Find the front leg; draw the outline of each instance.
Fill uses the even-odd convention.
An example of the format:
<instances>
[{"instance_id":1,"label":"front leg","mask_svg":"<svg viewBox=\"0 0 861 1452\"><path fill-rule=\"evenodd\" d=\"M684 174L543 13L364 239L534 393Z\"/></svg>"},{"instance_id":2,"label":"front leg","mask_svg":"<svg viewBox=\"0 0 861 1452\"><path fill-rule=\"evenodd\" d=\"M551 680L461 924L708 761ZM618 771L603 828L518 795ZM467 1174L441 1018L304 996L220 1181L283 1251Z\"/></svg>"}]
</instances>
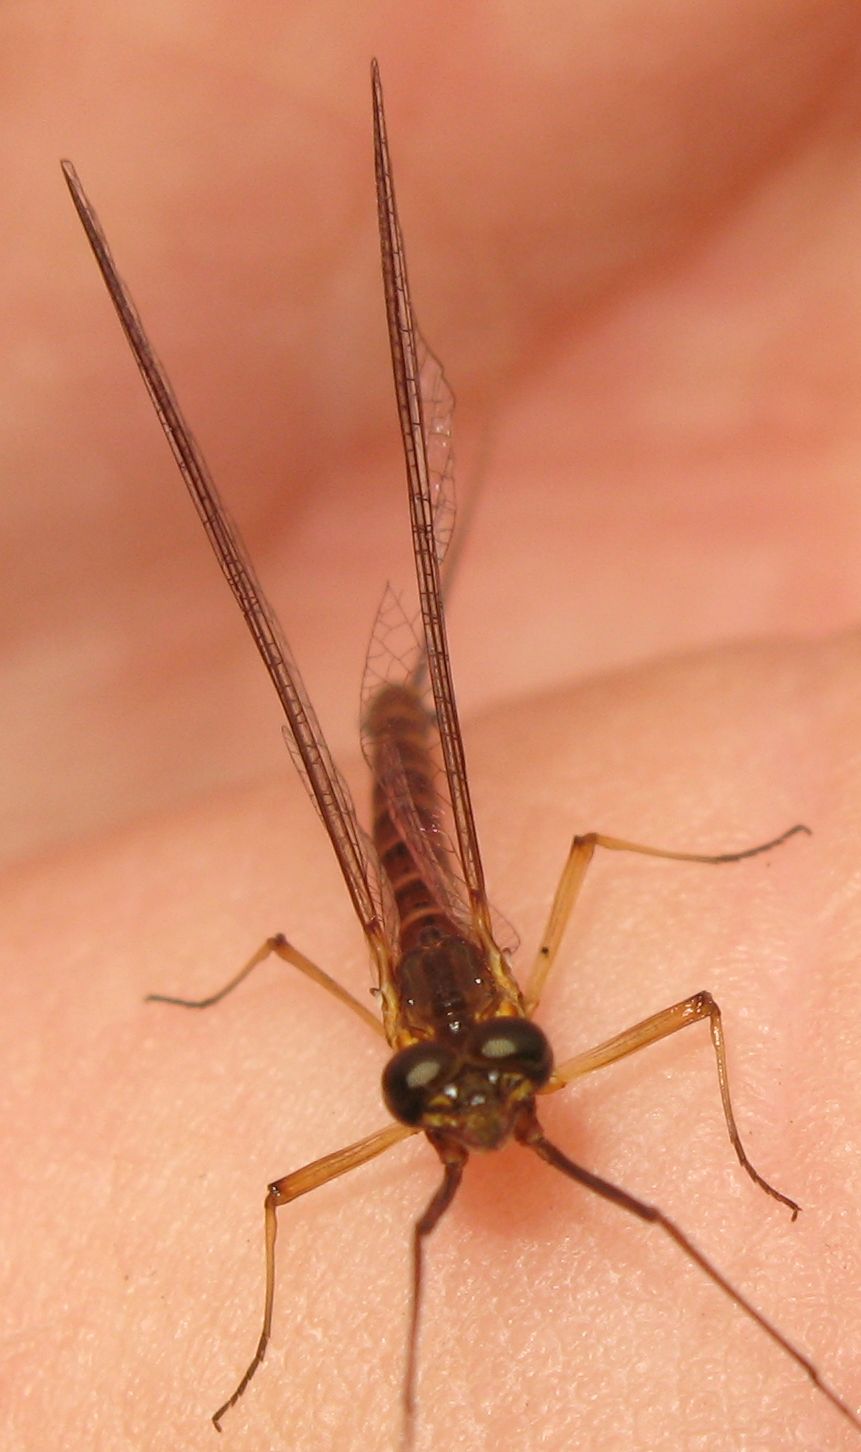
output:
<instances>
[{"instance_id":1,"label":"front leg","mask_svg":"<svg viewBox=\"0 0 861 1452\"><path fill-rule=\"evenodd\" d=\"M212 1420L216 1430L221 1431L220 1423L225 1414L240 1398L263 1360L270 1339L275 1286L275 1245L277 1229L276 1210L281 1206L366 1163L417 1131L399 1124L392 1124L354 1144L315 1161L269 1185L264 1203L266 1276L263 1324L255 1353L232 1395L213 1414Z\"/></svg>"}]
</instances>

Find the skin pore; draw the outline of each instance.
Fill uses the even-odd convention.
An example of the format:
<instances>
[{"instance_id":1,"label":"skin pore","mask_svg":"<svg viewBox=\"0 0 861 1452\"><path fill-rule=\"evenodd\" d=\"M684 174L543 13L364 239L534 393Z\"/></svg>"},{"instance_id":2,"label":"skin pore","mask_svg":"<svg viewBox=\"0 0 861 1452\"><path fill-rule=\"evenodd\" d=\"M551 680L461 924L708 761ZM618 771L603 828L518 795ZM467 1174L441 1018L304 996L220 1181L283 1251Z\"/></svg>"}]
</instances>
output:
<instances>
[{"instance_id":1,"label":"skin pore","mask_svg":"<svg viewBox=\"0 0 861 1452\"><path fill-rule=\"evenodd\" d=\"M5 1298L13 1400L7 1445L118 1448L212 1447L208 1416L233 1385L256 1341L262 1291L262 1198L267 1180L382 1125L380 1044L316 990L272 965L221 1008L195 1018L140 1003L147 990L204 993L219 985L267 933L280 929L359 994L368 982L362 947L325 840L279 745L277 711L188 508L62 195L55 157L72 153L290 636L364 811L351 708L375 601L407 534L374 251L366 59L379 52L416 307L458 391L465 495L486 416L492 462L452 604L452 644L479 827L493 900L519 930L527 964L573 831L594 828L679 849L718 851L751 845L802 819L814 829L769 858L717 869L623 858L596 861L539 1017L561 1058L702 987L723 1006L738 1123L754 1163L804 1208L796 1226L745 1179L726 1141L706 1029L694 1028L546 1104L545 1128L576 1159L666 1209L856 1404L852 1287L858 1279L856 848L859 822L857 587L859 549L857 391L857 22L851 6L739 5L718 25L709 7L558 11L541 43L525 6L491 21L480 6L442 7L417 26L382 12L333 39L345 6L285 33L263 12L242 38L192 5L137 29L17 37L22 75L63 74L45 127L23 106L19 154L49 220L44 308L17 292L22 337L53 338L53 354L17 352L9 434L34 490L14 514L7 617L22 621L7 668L22 740L10 782L21 846L3 893L9 1103L3 1240L15 1253ZM471 1165L462 1196L431 1242L419 1390L419 1446L520 1447L851 1448L857 1439L798 1373L663 1240L516 1151ZM437 1180L434 1156L417 1141L281 1214L274 1342L254 1385L223 1426L230 1448L391 1447L397 1422L411 1224ZM117 94L90 90L113 67Z\"/></svg>"}]
</instances>

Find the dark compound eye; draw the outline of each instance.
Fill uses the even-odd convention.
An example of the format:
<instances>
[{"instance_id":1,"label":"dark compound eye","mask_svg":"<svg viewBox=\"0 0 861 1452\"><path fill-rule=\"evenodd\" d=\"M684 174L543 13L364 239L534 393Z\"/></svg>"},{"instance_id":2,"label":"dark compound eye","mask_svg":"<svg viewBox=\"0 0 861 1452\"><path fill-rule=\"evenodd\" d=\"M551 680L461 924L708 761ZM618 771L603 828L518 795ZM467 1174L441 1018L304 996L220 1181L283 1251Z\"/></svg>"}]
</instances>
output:
<instances>
[{"instance_id":1,"label":"dark compound eye","mask_svg":"<svg viewBox=\"0 0 861 1452\"><path fill-rule=\"evenodd\" d=\"M458 1060L449 1048L433 1043L418 1043L396 1053L385 1067L382 1078L382 1088L385 1103L394 1117L406 1125L414 1125L420 1122L429 1098L453 1075Z\"/></svg>"},{"instance_id":2,"label":"dark compound eye","mask_svg":"<svg viewBox=\"0 0 861 1452\"><path fill-rule=\"evenodd\" d=\"M479 1025L472 1035L469 1047L470 1056L474 1056L491 1065L497 1066L504 1071L521 1073L538 1088L546 1083L553 1070L553 1055L548 1041L542 1030L529 1020L511 1017L498 1017Z\"/></svg>"}]
</instances>

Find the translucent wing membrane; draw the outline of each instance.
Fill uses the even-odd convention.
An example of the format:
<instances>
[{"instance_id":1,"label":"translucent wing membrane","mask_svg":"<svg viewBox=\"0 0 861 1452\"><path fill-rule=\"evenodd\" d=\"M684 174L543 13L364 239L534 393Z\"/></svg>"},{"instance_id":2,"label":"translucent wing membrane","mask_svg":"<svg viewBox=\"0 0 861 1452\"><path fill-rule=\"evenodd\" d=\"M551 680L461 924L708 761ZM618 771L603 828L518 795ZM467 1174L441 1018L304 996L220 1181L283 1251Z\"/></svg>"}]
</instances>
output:
<instances>
[{"instance_id":1,"label":"translucent wing membrane","mask_svg":"<svg viewBox=\"0 0 861 1452\"><path fill-rule=\"evenodd\" d=\"M394 194L378 70L373 68L375 165L383 276L394 380L408 479L412 533L427 663L459 857L473 920L484 931L491 932L482 867L466 774L464 752L449 662L440 579L437 522L445 517L440 503L451 473L451 417L453 401L440 365L419 338L412 314L404 252Z\"/></svg>"},{"instance_id":2,"label":"translucent wing membrane","mask_svg":"<svg viewBox=\"0 0 861 1452\"><path fill-rule=\"evenodd\" d=\"M415 867L432 892L441 910L468 932L471 918L468 894L448 831L451 815L444 772L439 764L438 736L430 689L415 682L425 657L421 635L421 620L408 618L399 597L388 584L375 620L364 673L361 708L361 738L363 752L376 784L385 799L391 820L407 847ZM404 765L402 747L396 732L390 730L378 736L376 702L390 685L409 690L420 704L427 730L429 754L437 761L429 793L423 792L422 812L417 810L411 778Z\"/></svg>"},{"instance_id":3,"label":"translucent wing membrane","mask_svg":"<svg viewBox=\"0 0 861 1452\"><path fill-rule=\"evenodd\" d=\"M423 802L421 811L410 779L408 765L395 737L386 737L378 743L375 765L375 780L384 794L388 812L400 838L407 847L417 872L428 886L441 910L467 932L470 927L469 906L464 884L453 864L456 860L444 817L444 802L437 788L444 779L441 769L436 773L433 798L429 806Z\"/></svg>"},{"instance_id":4,"label":"translucent wing membrane","mask_svg":"<svg viewBox=\"0 0 861 1452\"><path fill-rule=\"evenodd\" d=\"M438 565L442 567L454 529L456 510L452 440L453 415L455 402L454 395L447 381L442 364L428 346L414 322L421 404L425 427L425 440L430 498L433 512L433 527Z\"/></svg>"},{"instance_id":5,"label":"translucent wing membrane","mask_svg":"<svg viewBox=\"0 0 861 1452\"><path fill-rule=\"evenodd\" d=\"M414 682L419 665L425 656L421 617L408 617L399 594L387 583L373 625L364 668L361 696L361 717L364 741L368 707L375 694L386 685ZM429 693L427 703L429 714L433 716L433 703Z\"/></svg>"},{"instance_id":6,"label":"translucent wing membrane","mask_svg":"<svg viewBox=\"0 0 861 1452\"><path fill-rule=\"evenodd\" d=\"M451 811L430 689L417 678L424 659L420 619L408 617L398 594L387 585L375 622L367 656L362 690L361 729L362 749L377 785L385 797L391 817L407 847L417 870L431 889L441 909L466 932L471 926L470 898L451 836ZM375 717L374 703L386 687L394 685L410 689L423 706L430 738L430 754L438 765L432 780L433 804L426 803L421 815L418 811L397 738L380 742L368 724ZM513 955L520 943L511 924L491 904L490 915L494 940L505 953Z\"/></svg>"},{"instance_id":7,"label":"translucent wing membrane","mask_svg":"<svg viewBox=\"0 0 861 1452\"><path fill-rule=\"evenodd\" d=\"M297 765L327 830L357 914L379 966L385 950L378 898L372 887L373 875L349 790L338 773L296 665L276 617L259 586L245 550L220 501L200 451L182 415L164 371L152 349L129 294L118 273L100 225L72 165L66 161L62 167L75 206L164 431L211 544L277 692L286 716Z\"/></svg>"}]
</instances>

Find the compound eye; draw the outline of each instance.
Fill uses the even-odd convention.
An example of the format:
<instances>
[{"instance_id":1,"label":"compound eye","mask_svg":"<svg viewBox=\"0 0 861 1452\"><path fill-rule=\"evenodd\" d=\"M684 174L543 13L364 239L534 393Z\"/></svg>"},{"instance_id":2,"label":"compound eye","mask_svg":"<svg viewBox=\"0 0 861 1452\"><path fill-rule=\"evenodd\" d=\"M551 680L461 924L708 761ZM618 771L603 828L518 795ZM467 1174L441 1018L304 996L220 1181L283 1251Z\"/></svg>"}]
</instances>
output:
<instances>
[{"instance_id":1,"label":"compound eye","mask_svg":"<svg viewBox=\"0 0 861 1452\"><path fill-rule=\"evenodd\" d=\"M404 1124L413 1125L420 1123L428 1101L454 1073L457 1059L450 1049L436 1043L418 1043L398 1052L390 1059L383 1072L382 1085L384 1101L394 1117Z\"/></svg>"},{"instance_id":2,"label":"compound eye","mask_svg":"<svg viewBox=\"0 0 861 1452\"><path fill-rule=\"evenodd\" d=\"M498 1017L481 1024L475 1032L470 1045L470 1053L490 1065L498 1066L502 1071L523 1074L537 1089L548 1081L553 1069L553 1057L549 1042L542 1030L529 1020L513 1017Z\"/></svg>"}]
</instances>

